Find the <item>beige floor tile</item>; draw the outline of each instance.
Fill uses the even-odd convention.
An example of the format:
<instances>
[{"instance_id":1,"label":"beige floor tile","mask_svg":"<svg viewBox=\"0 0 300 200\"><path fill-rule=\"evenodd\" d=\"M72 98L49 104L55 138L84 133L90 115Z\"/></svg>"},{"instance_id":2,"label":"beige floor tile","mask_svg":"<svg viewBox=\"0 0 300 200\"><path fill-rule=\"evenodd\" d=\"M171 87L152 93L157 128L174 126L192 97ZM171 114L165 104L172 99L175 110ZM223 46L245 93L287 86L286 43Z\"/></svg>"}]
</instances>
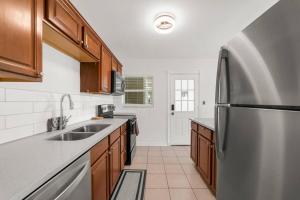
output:
<instances>
[{"instance_id":1,"label":"beige floor tile","mask_svg":"<svg viewBox=\"0 0 300 200\"><path fill-rule=\"evenodd\" d=\"M193 189L170 189L170 192L171 200L196 200L196 198L192 190Z\"/></svg>"},{"instance_id":2,"label":"beige floor tile","mask_svg":"<svg viewBox=\"0 0 300 200\"><path fill-rule=\"evenodd\" d=\"M153 151L152 150L156 151L160 151L161 149L161 147L159 146L149 146L149 151Z\"/></svg>"},{"instance_id":3,"label":"beige floor tile","mask_svg":"<svg viewBox=\"0 0 300 200\"><path fill-rule=\"evenodd\" d=\"M152 174L164 174L165 172L164 165L162 164L148 164L147 167L147 173Z\"/></svg>"},{"instance_id":4,"label":"beige floor tile","mask_svg":"<svg viewBox=\"0 0 300 200\"><path fill-rule=\"evenodd\" d=\"M215 200L215 198L212 194L208 189L193 189L195 195L197 199L198 200Z\"/></svg>"},{"instance_id":5,"label":"beige floor tile","mask_svg":"<svg viewBox=\"0 0 300 200\"><path fill-rule=\"evenodd\" d=\"M148 151L142 150L137 150L135 156L147 156L148 155Z\"/></svg>"},{"instance_id":6,"label":"beige floor tile","mask_svg":"<svg viewBox=\"0 0 300 200\"><path fill-rule=\"evenodd\" d=\"M179 164L179 159L178 161L177 157L163 157L163 160L165 164Z\"/></svg>"},{"instance_id":7,"label":"beige floor tile","mask_svg":"<svg viewBox=\"0 0 300 200\"><path fill-rule=\"evenodd\" d=\"M128 168L133 169L147 169L147 164L133 164Z\"/></svg>"},{"instance_id":8,"label":"beige floor tile","mask_svg":"<svg viewBox=\"0 0 300 200\"><path fill-rule=\"evenodd\" d=\"M188 174L186 175L189 182L192 188L207 188L207 187L200 175L192 174Z\"/></svg>"},{"instance_id":9,"label":"beige floor tile","mask_svg":"<svg viewBox=\"0 0 300 200\"><path fill-rule=\"evenodd\" d=\"M133 163L136 164L146 164L147 162L147 157L145 156L135 156L133 160Z\"/></svg>"},{"instance_id":10,"label":"beige floor tile","mask_svg":"<svg viewBox=\"0 0 300 200\"><path fill-rule=\"evenodd\" d=\"M184 174L184 172L181 166L182 165L176 164L165 164L165 170L167 174Z\"/></svg>"},{"instance_id":11,"label":"beige floor tile","mask_svg":"<svg viewBox=\"0 0 300 200\"><path fill-rule=\"evenodd\" d=\"M148 156L162 156L160 149L159 151L157 150L149 150L148 152Z\"/></svg>"},{"instance_id":12,"label":"beige floor tile","mask_svg":"<svg viewBox=\"0 0 300 200\"><path fill-rule=\"evenodd\" d=\"M179 157L190 157L190 152L188 151L175 151L176 155Z\"/></svg>"},{"instance_id":13,"label":"beige floor tile","mask_svg":"<svg viewBox=\"0 0 300 200\"><path fill-rule=\"evenodd\" d=\"M193 162L190 157L178 157L179 163L184 164L193 164Z\"/></svg>"},{"instance_id":14,"label":"beige floor tile","mask_svg":"<svg viewBox=\"0 0 300 200\"><path fill-rule=\"evenodd\" d=\"M183 150L189 150L190 148L190 146L172 146L174 150L180 150L178 151Z\"/></svg>"},{"instance_id":15,"label":"beige floor tile","mask_svg":"<svg viewBox=\"0 0 300 200\"><path fill-rule=\"evenodd\" d=\"M149 147L147 146L138 146L136 147L138 152L140 150L147 151L148 151Z\"/></svg>"},{"instance_id":16,"label":"beige floor tile","mask_svg":"<svg viewBox=\"0 0 300 200\"><path fill-rule=\"evenodd\" d=\"M146 189L145 192L145 200L170 200L169 190L167 189Z\"/></svg>"},{"instance_id":17,"label":"beige floor tile","mask_svg":"<svg viewBox=\"0 0 300 200\"><path fill-rule=\"evenodd\" d=\"M188 180L185 175L179 174L167 174L167 179L169 187L170 188L191 188L190 184L189 184Z\"/></svg>"},{"instance_id":18,"label":"beige floor tile","mask_svg":"<svg viewBox=\"0 0 300 200\"><path fill-rule=\"evenodd\" d=\"M168 188L167 179L165 175L161 174L147 174L146 181L146 188L153 188L162 189L166 189Z\"/></svg>"},{"instance_id":19,"label":"beige floor tile","mask_svg":"<svg viewBox=\"0 0 300 200\"><path fill-rule=\"evenodd\" d=\"M149 156L148 159L148 164L163 164L163 160L161 156Z\"/></svg>"},{"instance_id":20,"label":"beige floor tile","mask_svg":"<svg viewBox=\"0 0 300 200\"><path fill-rule=\"evenodd\" d=\"M177 156L175 152L173 151L163 151L161 152L163 157L176 157Z\"/></svg>"},{"instance_id":21,"label":"beige floor tile","mask_svg":"<svg viewBox=\"0 0 300 200\"><path fill-rule=\"evenodd\" d=\"M181 164L182 167L186 175L187 174L199 174L199 173L196 168L195 164Z\"/></svg>"},{"instance_id":22,"label":"beige floor tile","mask_svg":"<svg viewBox=\"0 0 300 200\"><path fill-rule=\"evenodd\" d=\"M161 150L163 151L167 151L171 150L172 151L173 150L172 146L161 146Z\"/></svg>"}]
</instances>

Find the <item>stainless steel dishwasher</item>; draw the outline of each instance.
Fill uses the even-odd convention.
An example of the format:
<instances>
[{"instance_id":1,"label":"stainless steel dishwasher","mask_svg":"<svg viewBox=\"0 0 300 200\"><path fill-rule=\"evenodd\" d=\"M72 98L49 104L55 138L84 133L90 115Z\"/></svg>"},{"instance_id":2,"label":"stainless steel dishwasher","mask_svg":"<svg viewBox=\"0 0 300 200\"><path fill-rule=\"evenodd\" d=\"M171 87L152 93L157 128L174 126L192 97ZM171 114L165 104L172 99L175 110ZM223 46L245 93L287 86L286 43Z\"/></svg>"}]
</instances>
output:
<instances>
[{"instance_id":1,"label":"stainless steel dishwasher","mask_svg":"<svg viewBox=\"0 0 300 200\"><path fill-rule=\"evenodd\" d=\"M91 180L90 157L90 153L88 152L82 156L55 176L26 198L24 200L91 200Z\"/></svg>"}]
</instances>

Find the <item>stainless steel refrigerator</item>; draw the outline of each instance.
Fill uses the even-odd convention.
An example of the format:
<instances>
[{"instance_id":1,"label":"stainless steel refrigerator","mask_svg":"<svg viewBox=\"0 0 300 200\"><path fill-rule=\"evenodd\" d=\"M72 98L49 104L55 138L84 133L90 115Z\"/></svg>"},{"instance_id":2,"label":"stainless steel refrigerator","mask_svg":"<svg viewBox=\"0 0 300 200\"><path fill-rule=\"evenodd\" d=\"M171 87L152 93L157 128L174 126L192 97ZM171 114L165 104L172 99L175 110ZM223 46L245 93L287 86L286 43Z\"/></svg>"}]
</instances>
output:
<instances>
[{"instance_id":1,"label":"stainless steel refrigerator","mask_svg":"<svg viewBox=\"0 0 300 200\"><path fill-rule=\"evenodd\" d=\"M217 190L217 200L293 200L300 199L300 0L281 0L229 42L223 46L220 52L217 80L215 118L216 124L216 148L218 161Z\"/></svg>"}]
</instances>

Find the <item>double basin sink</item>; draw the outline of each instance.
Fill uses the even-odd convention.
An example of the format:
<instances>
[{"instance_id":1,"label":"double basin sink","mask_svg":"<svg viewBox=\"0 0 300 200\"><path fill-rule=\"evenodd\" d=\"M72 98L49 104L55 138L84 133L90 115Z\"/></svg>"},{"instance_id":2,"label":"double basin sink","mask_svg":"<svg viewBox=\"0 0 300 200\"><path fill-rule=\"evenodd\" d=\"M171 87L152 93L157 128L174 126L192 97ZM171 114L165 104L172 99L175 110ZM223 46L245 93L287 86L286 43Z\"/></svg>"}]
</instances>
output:
<instances>
[{"instance_id":1,"label":"double basin sink","mask_svg":"<svg viewBox=\"0 0 300 200\"><path fill-rule=\"evenodd\" d=\"M64 141L72 141L85 139L101 131L110 126L110 124L89 124L91 125L86 125L70 131L65 133L60 134L53 137L49 138L49 140Z\"/></svg>"}]
</instances>

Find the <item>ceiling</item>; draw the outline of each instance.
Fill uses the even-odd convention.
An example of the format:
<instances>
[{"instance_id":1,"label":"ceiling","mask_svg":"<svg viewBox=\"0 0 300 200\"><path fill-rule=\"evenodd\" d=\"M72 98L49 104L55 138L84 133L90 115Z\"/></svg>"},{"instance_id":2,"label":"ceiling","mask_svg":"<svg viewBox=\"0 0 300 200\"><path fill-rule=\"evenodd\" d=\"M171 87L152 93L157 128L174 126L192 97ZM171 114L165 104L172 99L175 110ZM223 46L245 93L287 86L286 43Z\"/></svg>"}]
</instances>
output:
<instances>
[{"instance_id":1,"label":"ceiling","mask_svg":"<svg viewBox=\"0 0 300 200\"><path fill-rule=\"evenodd\" d=\"M109 47L119 58L134 59L207 59L216 58L217 53L221 45L227 41L240 31L278 1L279 0L127 0L71 0L76 7L106 43ZM161 12L172 12L176 17L176 26L174 31L170 34L165 35L159 34L154 31L153 24L154 17Z\"/></svg>"}]
</instances>

